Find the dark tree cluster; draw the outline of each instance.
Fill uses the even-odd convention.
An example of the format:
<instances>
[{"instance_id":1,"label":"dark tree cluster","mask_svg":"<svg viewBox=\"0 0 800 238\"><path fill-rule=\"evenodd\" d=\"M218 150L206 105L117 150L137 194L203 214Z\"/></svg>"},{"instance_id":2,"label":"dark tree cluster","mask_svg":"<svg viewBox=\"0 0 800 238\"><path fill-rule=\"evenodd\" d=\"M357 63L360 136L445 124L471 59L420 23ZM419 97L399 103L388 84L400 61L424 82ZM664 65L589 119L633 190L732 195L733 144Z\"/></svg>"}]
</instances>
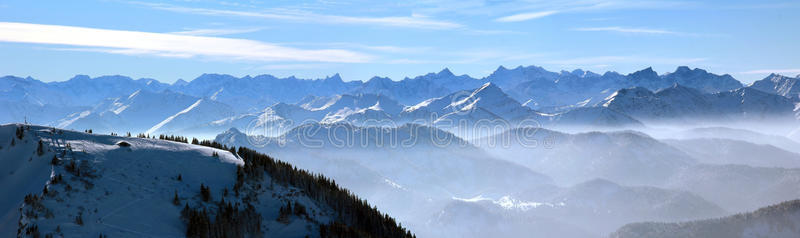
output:
<instances>
[{"instance_id":1,"label":"dark tree cluster","mask_svg":"<svg viewBox=\"0 0 800 238\"><path fill-rule=\"evenodd\" d=\"M338 222L334 222L327 225L320 225L319 230L321 238L368 238L373 237L368 234L362 231L346 225L342 223Z\"/></svg>"},{"instance_id":2,"label":"dark tree cluster","mask_svg":"<svg viewBox=\"0 0 800 238\"><path fill-rule=\"evenodd\" d=\"M279 211L279 215L277 219L277 221L284 223L288 223L289 222L289 218L291 215L295 215L295 216L308 218L308 215L305 206L296 202L295 201L294 206L291 202L287 202L287 204L283 206L280 207Z\"/></svg>"},{"instance_id":3,"label":"dark tree cluster","mask_svg":"<svg viewBox=\"0 0 800 238\"><path fill-rule=\"evenodd\" d=\"M37 238L41 237L41 235L37 225L33 224L34 225L28 226L26 227L24 232L26 236L31 237Z\"/></svg>"},{"instance_id":4,"label":"dark tree cluster","mask_svg":"<svg viewBox=\"0 0 800 238\"><path fill-rule=\"evenodd\" d=\"M95 173L94 174L95 170L92 169L88 162L89 161L84 160L80 161L82 163L78 164L74 161L76 160L70 160L64 167L66 171L72 174L77 177L87 177L92 178L97 177Z\"/></svg>"},{"instance_id":5,"label":"dark tree cluster","mask_svg":"<svg viewBox=\"0 0 800 238\"><path fill-rule=\"evenodd\" d=\"M166 135L161 134L163 135L159 135L159 139L163 140L176 141L174 142L188 143L188 138L182 136Z\"/></svg>"},{"instance_id":6,"label":"dark tree cluster","mask_svg":"<svg viewBox=\"0 0 800 238\"><path fill-rule=\"evenodd\" d=\"M215 148L222 150L230 151L233 154L237 153L236 152L234 147L229 147L225 145L219 143L215 141L205 140L199 141L195 138L193 138L192 143L192 144L205 146Z\"/></svg>"},{"instance_id":7,"label":"dark tree cluster","mask_svg":"<svg viewBox=\"0 0 800 238\"><path fill-rule=\"evenodd\" d=\"M298 188L305 192L309 197L334 209L339 214L335 221L345 224L357 233L362 232L373 237L415 237L412 233L399 225L394 219L382 213L368 204L366 200L362 200L347 190L339 187L334 181L318 174L314 174L297 168L288 163L274 159L268 156L247 148L239 147L237 153L245 162L244 166L237 170L237 183L233 189L239 190L246 179L261 179L265 172L276 182L284 186L290 186ZM346 237L346 234L338 234L337 231L346 231L341 229L325 228L329 237Z\"/></svg>"},{"instance_id":8,"label":"dark tree cluster","mask_svg":"<svg viewBox=\"0 0 800 238\"><path fill-rule=\"evenodd\" d=\"M70 161L65 167L65 169L66 171L71 173L76 176L80 177L81 175L80 167L78 166L77 165L74 160L70 160Z\"/></svg>"},{"instance_id":9,"label":"dark tree cluster","mask_svg":"<svg viewBox=\"0 0 800 238\"><path fill-rule=\"evenodd\" d=\"M257 213L252 205L248 204L241 210L239 203L232 205L230 202L226 203L224 199L217 204L216 218L211 216L206 208L198 209L193 209L186 205L181 213L182 218L188 223L186 237L195 238L239 237L262 237L261 224L262 216Z\"/></svg>"},{"instance_id":10,"label":"dark tree cluster","mask_svg":"<svg viewBox=\"0 0 800 238\"><path fill-rule=\"evenodd\" d=\"M149 134L139 133L138 135L137 133L137 138L150 138Z\"/></svg>"},{"instance_id":11,"label":"dark tree cluster","mask_svg":"<svg viewBox=\"0 0 800 238\"><path fill-rule=\"evenodd\" d=\"M15 136L20 140L24 138L24 130L25 130L23 126L18 126L15 131Z\"/></svg>"},{"instance_id":12,"label":"dark tree cluster","mask_svg":"<svg viewBox=\"0 0 800 238\"><path fill-rule=\"evenodd\" d=\"M59 175L56 175L52 177L51 176L50 184L58 184L62 182L63 180L63 176L61 174L57 174Z\"/></svg>"},{"instance_id":13,"label":"dark tree cluster","mask_svg":"<svg viewBox=\"0 0 800 238\"><path fill-rule=\"evenodd\" d=\"M205 186L202 184L201 183L200 192L201 196L203 201L207 202L211 200L210 188Z\"/></svg>"},{"instance_id":14,"label":"dark tree cluster","mask_svg":"<svg viewBox=\"0 0 800 238\"><path fill-rule=\"evenodd\" d=\"M93 133L92 129L87 129L89 130L85 130L85 133L92 134Z\"/></svg>"}]
</instances>

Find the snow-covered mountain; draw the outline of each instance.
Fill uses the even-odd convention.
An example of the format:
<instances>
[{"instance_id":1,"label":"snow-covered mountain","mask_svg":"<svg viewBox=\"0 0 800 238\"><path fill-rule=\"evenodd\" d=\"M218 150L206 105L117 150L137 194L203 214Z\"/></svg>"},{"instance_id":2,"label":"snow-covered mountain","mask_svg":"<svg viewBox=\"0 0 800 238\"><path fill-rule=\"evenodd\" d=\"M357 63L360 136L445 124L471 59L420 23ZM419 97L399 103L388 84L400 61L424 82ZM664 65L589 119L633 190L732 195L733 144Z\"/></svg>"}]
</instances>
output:
<instances>
[{"instance_id":1,"label":"snow-covered mountain","mask_svg":"<svg viewBox=\"0 0 800 238\"><path fill-rule=\"evenodd\" d=\"M233 111L226 105L207 99L203 99L174 92L167 90L159 92L153 92L145 90L139 90L125 97L115 98L110 98L88 110L77 112L57 122L56 127L80 130L89 129L103 133L110 132L115 132L119 133L128 132L136 133L141 132L174 132L192 125L198 125L218 119L233 115Z\"/></svg>"},{"instance_id":2,"label":"snow-covered mountain","mask_svg":"<svg viewBox=\"0 0 800 238\"><path fill-rule=\"evenodd\" d=\"M222 118L226 118L235 115L234 110L227 105L216 101L204 98L198 100L186 108L172 115L150 128L144 133L151 134L197 134L192 132L192 129L205 124L211 120Z\"/></svg>"},{"instance_id":3,"label":"snow-covered mountain","mask_svg":"<svg viewBox=\"0 0 800 238\"><path fill-rule=\"evenodd\" d=\"M355 233L378 237L412 237L411 233L402 228L391 218L386 216L326 178L295 169L291 165L242 148L235 152L204 146L154 139L95 135L43 127L11 124L0 126L0 160L11 173L2 172L0 187L2 193L0 233L4 236L37 237L46 236L80 237L99 236L128 237L156 237L207 236L213 234L226 236L315 237L347 237Z\"/></svg>"},{"instance_id":4,"label":"snow-covered mountain","mask_svg":"<svg viewBox=\"0 0 800 238\"><path fill-rule=\"evenodd\" d=\"M615 72L607 72L601 75L589 71L577 70L571 72L563 71L557 74L534 67L524 68L520 67L513 70L503 68L497 69L502 74L490 75L487 79L503 82L507 84L500 84L502 88L519 101L523 102L531 100L533 108L545 111L558 111L565 107L593 105L620 89L635 87L640 87L653 91L671 87L675 83L707 93L713 93L741 88L742 84L728 75L716 75L701 69L690 69L685 66L677 67L675 72L659 75L650 67L627 75L622 75ZM510 83L506 80L493 79L496 77L517 79Z\"/></svg>"},{"instance_id":5,"label":"snow-covered mountain","mask_svg":"<svg viewBox=\"0 0 800 238\"><path fill-rule=\"evenodd\" d=\"M675 72L665 74L661 77L666 78L669 83L674 83L682 85L708 93L713 93L734 90L742 87L743 85L728 74L721 75L717 75L698 68L692 69L686 66L679 66Z\"/></svg>"},{"instance_id":6,"label":"snow-covered mountain","mask_svg":"<svg viewBox=\"0 0 800 238\"><path fill-rule=\"evenodd\" d=\"M139 90L144 90L158 92L166 89L169 85L161 83L153 79L139 79L135 80L129 77L117 75L92 78L85 75L78 75L66 81L44 83L29 77L27 78L20 78L12 76L7 76L0 78L0 100L16 102L22 100L39 104L48 104L60 106L92 106L107 98L128 95Z\"/></svg>"},{"instance_id":7,"label":"snow-covered mountain","mask_svg":"<svg viewBox=\"0 0 800 238\"><path fill-rule=\"evenodd\" d=\"M722 238L765 237L781 238L800 237L800 200L792 200L761 208L752 212L720 218L674 223L645 222L629 224L620 228L609 237L616 238L634 238L643 237L652 238L689 237Z\"/></svg>"},{"instance_id":8,"label":"snow-covered mountain","mask_svg":"<svg viewBox=\"0 0 800 238\"><path fill-rule=\"evenodd\" d=\"M329 123L327 124L346 122L355 125L379 125L400 126L393 118L402 110L403 106L392 99L382 95L370 94L346 95L347 94L327 97L308 96L294 104L278 103L268 107L258 113L247 113L223 118L204 125L192 128L192 132L217 132L232 128L243 130L253 129L260 130L261 134L272 136L278 136L296 127L309 123Z\"/></svg>"},{"instance_id":9,"label":"snow-covered mountain","mask_svg":"<svg viewBox=\"0 0 800 238\"><path fill-rule=\"evenodd\" d=\"M639 120L647 122L670 122L715 121L722 122L746 120L760 120L793 121L794 117L793 113L794 107L793 103L786 98L747 87L738 89L710 94L676 84L671 87L654 92L640 87L621 89L602 101L599 105L631 116Z\"/></svg>"},{"instance_id":10,"label":"snow-covered mountain","mask_svg":"<svg viewBox=\"0 0 800 238\"><path fill-rule=\"evenodd\" d=\"M538 118L540 115L530 108L523 106L505 93L493 83L486 83L478 88L470 90L464 90L453 93L443 97L429 99L413 106L406 107L400 115L400 117L408 121L426 121L434 123L442 123L447 121L453 125L457 125L464 119L468 120L468 125L483 120L493 121L496 120L503 120L510 123L518 122L527 119L534 118Z\"/></svg>"},{"instance_id":11,"label":"snow-covered mountain","mask_svg":"<svg viewBox=\"0 0 800 238\"><path fill-rule=\"evenodd\" d=\"M438 73L431 73L413 78L405 78L399 81L394 81L385 77L374 77L365 82L360 86L349 92L349 94L363 94L363 93L384 95L392 98L403 104L412 105L430 98L439 97L458 90L473 88L480 85L480 81L466 75L456 76L448 69L444 69Z\"/></svg>"},{"instance_id":12,"label":"snow-covered mountain","mask_svg":"<svg viewBox=\"0 0 800 238\"><path fill-rule=\"evenodd\" d=\"M518 102L528 102L526 106L545 111L561 111L565 108L595 104L619 89L639 86L654 91L671 86L676 83L708 93L726 91L741 87L740 83L728 75L716 75L701 69L690 69L684 66L678 68L675 72L659 75L650 68L626 75L608 71L602 75L578 69L572 71L552 72L536 66L520 67L509 69L501 66L489 76L479 79L464 75L456 75L446 68L437 73L432 73L396 81L387 78L375 77L366 81L345 81L337 74L321 79L280 78L270 75L236 77L222 74L204 74L190 81L179 80L170 85L151 79L133 79L120 75L91 78L85 75L78 75L67 81L46 83L30 78L21 78L10 76L0 78L0 100L15 102L25 100L39 104L82 106L93 106L105 99L125 96L139 90L158 92L168 89L172 91L200 98L207 98L227 104L239 113L256 112L276 103L294 103L309 95L326 97L344 94L376 94L386 96L406 105L414 105L431 98L437 98L462 90L473 89L490 82L505 91Z\"/></svg>"},{"instance_id":13,"label":"snow-covered mountain","mask_svg":"<svg viewBox=\"0 0 800 238\"><path fill-rule=\"evenodd\" d=\"M756 81L749 86L748 87L760 90L769 93L780 95L789 98L793 101L797 101L800 100L800 80L798 77L794 77L794 78L777 74L770 74L769 76L761 80Z\"/></svg>"},{"instance_id":14,"label":"snow-covered mountain","mask_svg":"<svg viewBox=\"0 0 800 238\"><path fill-rule=\"evenodd\" d=\"M308 95L321 96L331 96L344 93L360 85L361 81L344 82L338 74L322 79L311 80L292 77L280 78L270 75L261 75L253 77L247 76L239 78L230 75L212 74L204 74L186 84L172 87L172 90L197 97L206 97L233 106L238 112L254 112L279 102L292 103L297 101Z\"/></svg>"}]
</instances>

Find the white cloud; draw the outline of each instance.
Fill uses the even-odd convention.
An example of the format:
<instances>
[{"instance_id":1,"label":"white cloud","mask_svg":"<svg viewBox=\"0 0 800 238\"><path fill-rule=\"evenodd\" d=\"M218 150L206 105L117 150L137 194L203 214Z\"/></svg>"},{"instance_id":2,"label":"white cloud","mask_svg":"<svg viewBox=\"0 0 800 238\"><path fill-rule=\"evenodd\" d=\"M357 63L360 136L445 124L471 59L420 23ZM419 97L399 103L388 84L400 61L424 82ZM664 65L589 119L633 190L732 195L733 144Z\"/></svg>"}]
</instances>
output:
<instances>
[{"instance_id":1,"label":"white cloud","mask_svg":"<svg viewBox=\"0 0 800 238\"><path fill-rule=\"evenodd\" d=\"M773 73L780 74L800 74L800 69L762 69L758 70L754 70L742 72L739 73L743 74L769 74Z\"/></svg>"},{"instance_id":2,"label":"white cloud","mask_svg":"<svg viewBox=\"0 0 800 238\"><path fill-rule=\"evenodd\" d=\"M89 47L83 49L116 54L140 54L173 57L217 57L229 60L276 61L338 62L347 63L365 62L371 60L372 56L357 52L347 50L331 49L310 50L281 46L274 44L251 40L215 37L195 36L161 33L114 30L67 26L4 22L0 22L0 42L10 42L43 44L66 45L80 47Z\"/></svg>"},{"instance_id":3,"label":"white cloud","mask_svg":"<svg viewBox=\"0 0 800 238\"><path fill-rule=\"evenodd\" d=\"M187 7L163 4L143 3L137 2L137 4L148 6L155 9L175 12L215 16L229 16L259 18L299 22L310 22L324 24L348 24L369 25L427 29L455 29L465 27L457 23L433 19L425 16L415 14L408 16L376 17L345 16L317 14L305 11L293 11L282 9L262 12L226 10Z\"/></svg>"},{"instance_id":4,"label":"white cloud","mask_svg":"<svg viewBox=\"0 0 800 238\"><path fill-rule=\"evenodd\" d=\"M532 12L516 14L495 19L495 21L502 22L514 22L525 21L533 19L540 18L552 15L558 13L558 11L541 11L539 12Z\"/></svg>"},{"instance_id":5,"label":"white cloud","mask_svg":"<svg viewBox=\"0 0 800 238\"><path fill-rule=\"evenodd\" d=\"M195 29L175 32L171 32L171 34L189 35L198 36L214 36L229 35L247 33L255 32L263 30L263 28L243 28L241 29Z\"/></svg>"},{"instance_id":6,"label":"white cloud","mask_svg":"<svg viewBox=\"0 0 800 238\"><path fill-rule=\"evenodd\" d=\"M580 31L602 31L611 32L630 33L653 34L682 34L677 32L658 29L636 28L630 28L614 26L609 27L599 27L577 28L573 30Z\"/></svg>"}]
</instances>

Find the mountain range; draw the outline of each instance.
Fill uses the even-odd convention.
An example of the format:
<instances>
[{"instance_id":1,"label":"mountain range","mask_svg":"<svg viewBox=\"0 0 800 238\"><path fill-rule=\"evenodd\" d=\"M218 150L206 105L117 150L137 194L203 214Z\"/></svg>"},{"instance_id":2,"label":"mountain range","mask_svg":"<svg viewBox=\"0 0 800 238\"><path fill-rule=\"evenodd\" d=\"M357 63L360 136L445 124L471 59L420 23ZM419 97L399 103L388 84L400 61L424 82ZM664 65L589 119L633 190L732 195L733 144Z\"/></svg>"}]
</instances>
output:
<instances>
[{"instance_id":1,"label":"mountain range","mask_svg":"<svg viewBox=\"0 0 800 238\"><path fill-rule=\"evenodd\" d=\"M683 123L710 120L733 122L744 120L774 120L791 123L796 121L795 105L798 101L798 79L773 74L746 87L729 75L717 75L701 69L680 66L674 72L658 75L651 67L625 75L614 72L600 74L581 70L551 72L537 66L506 68L501 66L490 75L479 79L464 75L455 75L448 69L398 81L377 77L364 81L344 81L339 74L321 79L280 78L268 75L238 77L218 74L204 74L189 82L182 80L167 84L151 79L133 79L123 76L105 76L93 78L81 74L66 81L45 83L34 79L9 76L0 78L0 104L5 105L9 113L0 116L0 122L30 122L74 129L92 129L102 132L176 133L209 137L231 127L244 130L249 126L275 127L275 135L280 134L309 120L329 123L348 122L357 125L395 126L411 122L454 128L453 122L466 121L467 125L503 122L511 124L532 121L542 127L592 127L631 128L645 126L653 122L666 121Z\"/></svg>"}]
</instances>

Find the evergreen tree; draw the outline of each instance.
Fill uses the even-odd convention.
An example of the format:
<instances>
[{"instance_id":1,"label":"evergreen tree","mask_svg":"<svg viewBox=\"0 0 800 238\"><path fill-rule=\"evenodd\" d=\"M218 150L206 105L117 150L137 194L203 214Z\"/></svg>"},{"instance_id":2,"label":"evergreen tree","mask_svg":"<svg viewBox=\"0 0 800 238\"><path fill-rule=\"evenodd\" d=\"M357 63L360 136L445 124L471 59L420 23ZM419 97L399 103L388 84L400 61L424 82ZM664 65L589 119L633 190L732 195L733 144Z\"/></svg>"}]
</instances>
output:
<instances>
[{"instance_id":1,"label":"evergreen tree","mask_svg":"<svg viewBox=\"0 0 800 238\"><path fill-rule=\"evenodd\" d=\"M181 205L180 204L180 200L178 196L177 192L176 190L174 196L173 200L173 204L177 206Z\"/></svg>"},{"instance_id":2,"label":"evergreen tree","mask_svg":"<svg viewBox=\"0 0 800 238\"><path fill-rule=\"evenodd\" d=\"M42 140L40 140L38 141L38 145L36 151L36 152L38 156L42 156L44 153L44 148Z\"/></svg>"}]
</instances>

